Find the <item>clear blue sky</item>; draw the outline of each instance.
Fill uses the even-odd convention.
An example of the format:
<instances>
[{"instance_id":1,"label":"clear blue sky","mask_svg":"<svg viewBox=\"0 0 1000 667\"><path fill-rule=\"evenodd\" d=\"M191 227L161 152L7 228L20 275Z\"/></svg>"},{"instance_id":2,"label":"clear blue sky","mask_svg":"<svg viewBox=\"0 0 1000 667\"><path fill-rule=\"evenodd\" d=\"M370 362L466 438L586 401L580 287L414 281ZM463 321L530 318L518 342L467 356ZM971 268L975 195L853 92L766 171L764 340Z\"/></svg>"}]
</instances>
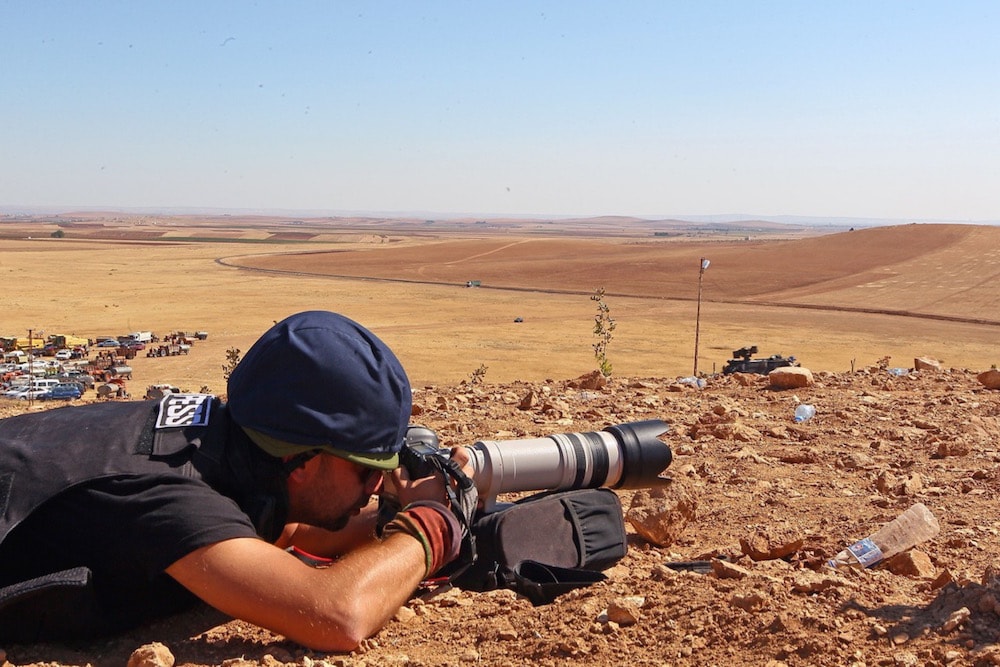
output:
<instances>
[{"instance_id":1,"label":"clear blue sky","mask_svg":"<svg viewBox=\"0 0 1000 667\"><path fill-rule=\"evenodd\" d=\"M1000 1L678 2L478 2L284 2L0 0L0 210L14 206L197 207L554 215L702 215L738 213L1000 221Z\"/></svg>"}]
</instances>

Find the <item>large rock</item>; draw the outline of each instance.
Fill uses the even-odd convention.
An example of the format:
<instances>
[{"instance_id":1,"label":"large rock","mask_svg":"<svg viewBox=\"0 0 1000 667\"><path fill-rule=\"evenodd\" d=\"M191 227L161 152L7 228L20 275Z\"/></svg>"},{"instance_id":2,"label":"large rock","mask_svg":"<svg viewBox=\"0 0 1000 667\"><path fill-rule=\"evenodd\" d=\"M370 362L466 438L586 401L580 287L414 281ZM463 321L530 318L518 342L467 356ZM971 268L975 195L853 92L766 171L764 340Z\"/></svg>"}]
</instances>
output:
<instances>
[{"instance_id":1,"label":"large rock","mask_svg":"<svg viewBox=\"0 0 1000 667\"><path fill-rule=\"evenodd\" d=\"M668 486L638 491L634 496L626 518L639 535L651 543L661 547L673 544L683 533L688 523L695 519L697 508L697 496L682 481L675 478Z\"/></svg>"},{"instance_id":2,"label":"large rock","mask_svg":"<svg viewBox=\"0 0 1000 667\"><path fill-rule=\"evenodd\" d=\"M809 369L800 367L783 367L771 371L768 375L770 386L777 389L785 389L807 387L814 384L813 375Z\"/></svg>"},{"instance_id":3,"label":"large rock","mask_svg":"<svg viewBox=\"0 0 1000 667\"><path fill-rule=\"evenodd\" d=\"M569 382L568 386L575 388L589 390L596 390L603 389L607 384L607 378L599 371L596 370L579 377Z\"/></svg>"},{"instance_id":4,"label":"large rock","mask_svg":"<svg viewBox=\"0 0 1000 667\"><path fill-rule=\"evenodd\" d=\"M924 356L926 357L919 357L914 359L914 369L918 371L941 371L941 362L933 358Z\"/></svg>"},{"instance_id":5,"label":"large rock","mask_svg":"<svg viewBox=\"0 0 1000 667\"><path fill-rule=\"evenodd\" d=\"M977 379L982 385L988 389L1000 389L1000 371L994 368L977 375Z\"/></svg>"}]
</instances>

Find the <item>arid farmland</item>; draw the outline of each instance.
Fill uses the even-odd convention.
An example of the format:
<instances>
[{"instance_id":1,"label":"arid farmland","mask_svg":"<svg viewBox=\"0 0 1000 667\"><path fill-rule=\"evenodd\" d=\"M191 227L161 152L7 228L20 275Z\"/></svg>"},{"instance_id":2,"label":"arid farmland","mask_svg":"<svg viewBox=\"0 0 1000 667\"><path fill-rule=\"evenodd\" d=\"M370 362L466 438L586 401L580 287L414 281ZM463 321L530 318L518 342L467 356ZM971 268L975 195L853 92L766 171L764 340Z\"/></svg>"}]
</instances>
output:
<instances>
[{"instance_id":1,"label":"arid farmland","mask_svg":"<svg viewBox=\"0 0 1000 667\"><path fill-rule=\"evenodd\" d=\"M394 347L416 382L458 382L485 365L489 381L575 377L596 367L593 352L594 291L602 287L617 327L607 353L616 373L631 376L683 376L693 372L699 257L712 260L703 278L698 371L720 370L735 348L757 344L761 355L792 355L812 370L846 371L889 356L894 366L912 366L914 356L931 356L952 367L983 368L995 363L995 343L1000 326L1000 230L987 226L912 225L822 234L807 230L726 233L720 231L654 236L655 229L595 224L595 234L584 236L579 225L453 225L445 229L418 223L333 222L289 225L276 220L140 220L109 218L65 224L4 224L0 269L7 287L0 297L5 333L24 335L28 328L90 336L134 330L208 329L211 337L184 359L155 360L147 374L138 360L138 378L195 389L205 386L219 390L226 349L245 349L272 322L296 310L317 308L341 311L372 328ZM66 238L50 238L53 229L65 230ZM481 288L465 288L470 280L481 281Z\"/></svg>"}]
</instances>

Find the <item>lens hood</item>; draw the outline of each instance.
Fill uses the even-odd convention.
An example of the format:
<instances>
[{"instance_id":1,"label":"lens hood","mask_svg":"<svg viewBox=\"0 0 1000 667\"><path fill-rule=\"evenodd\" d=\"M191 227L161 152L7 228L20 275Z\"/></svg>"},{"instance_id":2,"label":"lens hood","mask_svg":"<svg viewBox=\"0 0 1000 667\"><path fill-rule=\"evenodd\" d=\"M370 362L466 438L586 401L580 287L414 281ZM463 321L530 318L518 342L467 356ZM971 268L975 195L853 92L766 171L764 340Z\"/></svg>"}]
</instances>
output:
<instances>
[{"instance_id":1,"label":"lens hood","mask_svg":"<svg viewBox=\"0 0 1000 667\"><path fill-rule=\"evenodd\" d=\"M659 476L672 463L672 452L669 446L657 439L670 428L663 420L647 420L606 427L604 431L614 434L622 449L623 470L620 480L611 488L648 488L661 485L665 479Z\"/></svg>"}]
</instances>

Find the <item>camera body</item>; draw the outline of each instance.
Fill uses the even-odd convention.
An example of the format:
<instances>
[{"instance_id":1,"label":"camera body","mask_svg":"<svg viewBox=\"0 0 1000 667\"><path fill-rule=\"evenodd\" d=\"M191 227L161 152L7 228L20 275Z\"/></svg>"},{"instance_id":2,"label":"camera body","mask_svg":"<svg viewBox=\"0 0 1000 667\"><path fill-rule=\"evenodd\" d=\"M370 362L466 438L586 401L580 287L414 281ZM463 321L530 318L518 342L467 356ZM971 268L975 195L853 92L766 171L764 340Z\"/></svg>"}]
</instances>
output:
<instances>
[{"instance_id":1,"label":"camera body","mask_svg":"<svg viewBox=\"0 0 1000 667\"><path fill-rule=\"evenodd\" d=\"M450 450L440 446L437 434L427 427L411 425L407 429L404 446L400 453L400 466L406 470L411 478L415 479L429 476L439 469L433 458L444 459L450 458Z\"/></svg>"}]
</instances>

